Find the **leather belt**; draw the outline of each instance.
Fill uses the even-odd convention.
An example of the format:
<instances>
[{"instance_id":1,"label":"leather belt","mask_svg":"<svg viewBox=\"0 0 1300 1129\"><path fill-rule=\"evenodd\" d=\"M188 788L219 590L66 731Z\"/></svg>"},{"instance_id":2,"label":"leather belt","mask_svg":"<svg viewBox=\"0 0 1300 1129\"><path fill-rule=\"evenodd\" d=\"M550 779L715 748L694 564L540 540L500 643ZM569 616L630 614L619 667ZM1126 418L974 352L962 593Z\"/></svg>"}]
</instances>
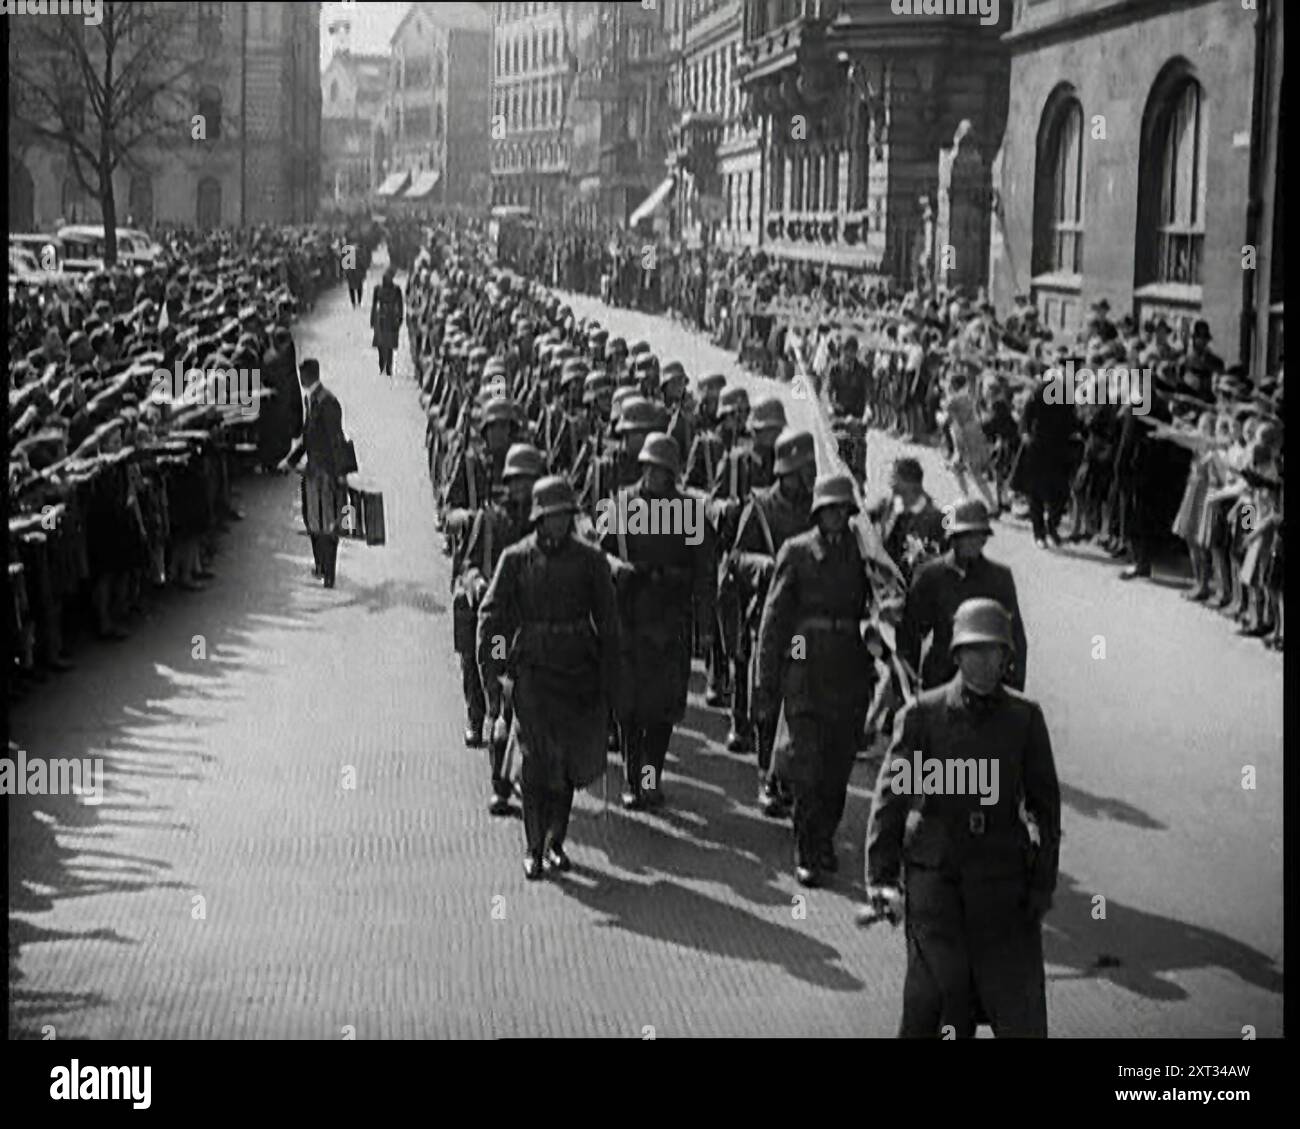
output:
<instances>
[{"instance_id":1,"label":"leather belt","mask_svg":"<svg viewBox=\"0 0 1300 1129\"><path fill-rule=\"evenodd\" d=\"M593 630L591 623L586 619L579 620L533 620L524 625L529 628L546 634L569 635L576 636Z\"/></svg>"},{"instance_id":2,"label":"leather belt","mask_svg":"<svg viewBox=\"0 0 1300 1129\"><path fill-rule=\"evenodd\" d=\"M822 616L810 616L802 620L800 626L805 629L822 630L834 632L857 632L860 628L860 621L856 618L845 618Z\"/></svg>"}]
</instances>

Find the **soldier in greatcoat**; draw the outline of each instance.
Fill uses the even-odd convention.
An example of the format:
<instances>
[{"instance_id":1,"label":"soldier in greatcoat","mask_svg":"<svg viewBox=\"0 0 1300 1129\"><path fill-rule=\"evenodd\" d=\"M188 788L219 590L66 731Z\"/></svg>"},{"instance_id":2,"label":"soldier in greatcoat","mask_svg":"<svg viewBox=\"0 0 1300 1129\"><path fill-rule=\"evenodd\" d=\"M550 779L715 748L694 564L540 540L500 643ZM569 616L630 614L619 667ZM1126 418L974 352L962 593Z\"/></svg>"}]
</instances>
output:
<instances>
[{"instance_id":1,"label":"soldier in greatcoat","mask_svg":"<svg viewBox=\"0 0 1300 1129\"><path fill-rule=\"evenodd\" d=\"M522 756L522 787L526 844L525 875L530 881L542 877L544 864L561 873L571 868L564 846L575 789L595 781L605 768L608 707L617 692L619 624L613 585L605 555L596 547L574 536L573 523L577 506L571 486L558 476L548 476L534 484L531 515L536 530L504 552L479 612L478 652L485 685L508 692L514 708L513 735Z\"/></svg>"},{"instance_id":2,"label":"soldier in greatcoat","mask_svg":"<svg viewBox=\"0 0 1300 1129\"><path fill-rule=\"evenodd\" d=\"M863 556L847 522L858 511L851 477L834 473L817 479L811 506L815 527L786 541L779 551L759 630L754 712L758 725L768 724L783 705L791 743L776 756L776 771L793 788L796 877L802 886L818 886L823 873L838 870L833 838L841 818L860 731L873 690L874 666L862 632L873 600Z\"/></svg>"},{"instance_id":3,"label":"soldier in greatcoat","mask_svg":"<svg viewBox=\"0 0 1300 1129\"><path fill-rule=\"evenodd\" d=\"M867 832L866 875L872 913L905 920L908 958L900 1035L906 1037L973 1036L979 1019L989 1022L997 1036L1046 1037L1047 1019L1041 920L1050 907L1057 880L1060 833L1060 793L1047 726L1040 706L1004 685L1005 668L1014 653L1011 619L1006 609L992 599L970 599L957 610L950 642L959 672L946 684L923 692L901 716L894 741L879 774Z\"/></svg>"}]
</instances>

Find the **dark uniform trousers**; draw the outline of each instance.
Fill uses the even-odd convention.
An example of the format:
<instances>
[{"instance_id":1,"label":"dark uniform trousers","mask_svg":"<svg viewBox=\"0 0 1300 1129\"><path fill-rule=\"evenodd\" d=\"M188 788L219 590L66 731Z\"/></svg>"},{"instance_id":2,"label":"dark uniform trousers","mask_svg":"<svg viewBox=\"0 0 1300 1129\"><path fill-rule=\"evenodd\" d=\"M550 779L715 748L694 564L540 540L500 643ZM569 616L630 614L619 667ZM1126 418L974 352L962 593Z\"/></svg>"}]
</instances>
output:
<instances>
[{"instance_id":1,"label":"dark uniform trousers","mask_svg":"<svg viewBox=\"0 0 1300 1129\"><path fill-rule=\"evenodd\" d=\"M545 762L539 757L523 757L521 785L526 844L529 853L536 854L542 852L548 845L558 848L562 847L567 834L575 791L571 782L557 790L548 785Z\"/></svg>"},{"instance_id":2,"label":"dark uniform trousers","mask_svg":"<svg viewBox=\"0 0 1300 1129\"><path fill-rule=\"evenodd\" d=\"M625 722L622 727L623 747L626 783L629 790L639 794L647 790L642 777L646 767L653 770L652 779L656 788L662 780L667 753L674 726L670 723L639 725Z\"/></svg>"},{"instance_id":3,"label":"dark uniform trousers","mask_svg":"<svg viewBox=\"0 0 1300 1129\"><path fill-rule=\"evenodd\" d=\"M807 768L793 782L794 803L793 818L797 865L815 867L833 848L833 837L843 815L847 789L855 759L860 722L857 715L835 716L802 715L788 717L787 724L797 757ZM769 744L767 754L770 764L771 748ZM763 747L760 743L760 764Z\"/></svg>"}]
</instances>

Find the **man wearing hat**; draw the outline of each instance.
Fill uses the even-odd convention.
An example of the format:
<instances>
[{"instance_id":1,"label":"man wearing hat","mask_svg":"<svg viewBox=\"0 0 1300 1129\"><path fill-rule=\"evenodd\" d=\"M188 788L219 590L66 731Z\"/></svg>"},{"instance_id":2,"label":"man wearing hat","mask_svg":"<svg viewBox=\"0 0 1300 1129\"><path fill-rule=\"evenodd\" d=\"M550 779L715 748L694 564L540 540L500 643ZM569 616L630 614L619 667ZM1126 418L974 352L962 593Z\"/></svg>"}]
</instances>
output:
<instances>
[{"instance_id":1,"label":"man wearing hat","mask_svg":"<svg viewBox=\"0 0 1300 1129\"><path fill-rule=\"evenodd\" d=\"M847 789L863 721L873 690L874 666L861 630L871 608L872 594L859 545L847 525L857 509L852 478L837 473L817 478L810 507L815 527L788 539L779 550L759 629L753 714L759 727L770 726L783 705L791 743L778 757L777 772L793 787L796 878L804 886L818 886L822 875L839 868L833 839L843 813Z\"/></svg>"},{"instance_id":2,"label":"man wearing hat","mask_svg":"<svg viewBox=\"0 0 1300 1129\"><path fill-rule=\"evenodd\" d=\"M1012 490L1027 495L1035 542L1039 548L1059 547L1058 525L1069 498L1071 482L1081 448L1075 440L1081 428L1072 398L1054 397L1055 402L1049 402L1045 386L1031 391L1021 417L1022 446L1010 486ZM1078 366L1083 366L1083 357L1067 356L1058 363L1063 367L1072 360Z\"/></svg>"},{"instance_id":3,"label":"man wearing hat","mask_svg":"<svg viewBox=\"0 0 1300 1129\"><path fill-rule=\"evenodd\" d=\"M326 589L334 588L339 536L339 523L347 496L346 455L341 406L337 398L320 381L318 360L307 358L300 365L300 378L306 401L305 420L301 437L281 464L281 469L296 469L304 454L308 459L302 482L302 499L304 523L310 535L315 562L314 575L320 577Z\"/></svg>"},{"instance_id":4,"label":"man wearing hat","mask_svg":"<svg viewBox=\"0 0 1300 1129\"><path fill-rule=\"evenodd\" d=\"M723 563L719 606L728 610L737 622L724 623L728 652L735 657L731 731L726 746L732 752L748 751L752 744L749 705L752 671L751 663L758 624L779 551L786 541L812 527L811 498L816 476L815 444L811 432L785 429L776 442L775 484L754 491L740 516L734 547ZM788 797L770 770L777 720L772 716L752 734L757 743L759 807L768 815L780 816L788 809ZM722 597L734 585L734 607Z\"/></svg>"},{"instance_id":5,"label":"man wearing hat","mask_svg":"<svg viewBox=\"0 0 1300 1129\"><path fill-rule=\"evenodd\" d=\"M1225 371L1224 360L1208 347L1212 337L1208 323L1204 320L1197 320L1194 324L1190 345L1182 363L1182 377L1190 392L1208 402L1212 399L1214 378Z\"/></svg>"},{"instance_id":6,"label":"man wearing hat","mask_svg":"<svg viewBox=\"0 0 1300 1129\"><path fill-rule=\"evenodd\" d=\"M996 600L978 598L964 601L957 610L950 643L956 673L947 683L924 691L904 713L878 777L866 838L866 879L873 912L905 923L908 956L900 1037L939 1037L948 1029L960 1037L972 1037L981 1016L999 1037L1047 1037L1047 1020L1041 920L1050 907L1057 880L1060 833L1060 793L1048 730L1040 706L1003 685L1014 650L1012 618ZM931 788L933 765L944 788Z\"/></svg>"},{"instance_id":7,"label":"man wearing hat","mask_svg":"<svg viewBox=\"0 0 1300 1129\"><path fill-rule=\"evenodd\" d=\"M775 444L777 438L786 425L784 403L774 395L757 401L750 410L748 420L752 444L736 443L728 449L716 472L711 494L719 512L719 531L727 546L731 542L740 511L753 490L771 485L774 480Z\"/></svg>"},{"instance_id":8,"label":"man wearing hat","mask_svg":"<svg viewBox=\"0 0 1300 1129\"><path fill-rule=\"evenodd\" d=\"M494 493L502 484L502 475L506 455L518 432L518 409L514 402L502 396L492 396L483 404L479 418L480 443L467 439L463 447L448 455L450 471L443 503L452 554L455 555L457 539L467 529L474 513L491 501Z\"/></svg>"},{"instance_id":9,"label":"man wearing hat","mask_svg":"<svg viewBox=\"0 0 1300 1129\"><path fill-rule=\"evenodd\" d=\"M510 447L503 466L504 498L494 499L474 513L470 527L453 560L452 569L454 647L461 661L463 690L467 708L466 746L479 747L483 742L482 730L485 719L500 716L499 702L487 702L477 660L476 631L478 609L499 558L506 548L528 534L532 486L547 473L543 453L529 444L517 443ZM503 745L492 746L493 815L507 813L510 784L502 775Z\"/></svg>"},{"instance_id":10,"label":"man wearing hat","mask_svg":"<svg viewBox=\"0 0 1300 1129\"><path fill-rule=\"evenodd\" d=\"M685 453L690 451L695 431L695 411L687 388L688 380L684 367L680 361L671 361L663 368L659 383L659 396L668 414L668 425L665 430L677 443L679 450Z\"/></svg>"},{"instance_id":11,"label":"man wearing hat","mask_svg":"<svg viewBox=\"0 0 1300 1129\"><path fill-rule=\"evenodd\" d=\"M619 627L615 595L607 558L599 549L574 536L573 523L577 505L571 486L558 476L548 476L534 483L530 516L535 530L504 551L479 611L478 652L483 682L490 697L503 694L513 706L512 735L523 758L521 780L526 844L525 875L530 881L542 877L544 866L559 874L572 868L564 847L575 788L588 786L605 771L608 714L618 688Z\"/></svg>"},{"instance_id":12,"label":"man wearing hat","mask_svg":"<svg viewBox=\"0 0 1300 1129\"><path fill-rule=\"evenodd\" d=\"M967 599L982 598L996 599L1012 616L1012 657L1005 672L1009 685L1023 691L1027 669L1027 641L1019 610L1015 583L1010 569L983 556L983 548L992 532L984 502L973 500L960 503L945 515L943 524L948 536L949 551L919 566L911 581L897 633L897 651L913 671L919 672L922 689L942 685L952 678L957 668L950 652L954 614ZM932 642L922 665L921 645L928 636Z\"/></svg>"},{"instance_id":13,"label":"man wearing hat","mask_svg":"<svg viewBox=\"0 0 1300 1129\"><path fill-rule=\"evenodd\" d=\"M402 291L395 281L396 268L391 265L384 272L383 280L373 293L370 325L374 332L372 343L378 352L380 374L391 376L393 355L399 344L399 334L403 319L403 302Z\"/></svg>"},{"instance_id":14,"label":"man wearing hat","mask_svg":"<svg viewBox=\"0 0 1300 1129\"><path fill-rule=\"evenodd\" d=\"M622 629L622 693L617 705L625 768L624 807L630 810L663 804L662 778L672 730L685 714L692 653L692 625L701 625L708 650L714 617L714 546L703 495L683 493L678 486L682 458L674 440L659 430L646 435L636 459L642 471L640 481L619 491L614 500L602 506L596 518L604 549L613 558Z\"/></svg>"}]
</instances>

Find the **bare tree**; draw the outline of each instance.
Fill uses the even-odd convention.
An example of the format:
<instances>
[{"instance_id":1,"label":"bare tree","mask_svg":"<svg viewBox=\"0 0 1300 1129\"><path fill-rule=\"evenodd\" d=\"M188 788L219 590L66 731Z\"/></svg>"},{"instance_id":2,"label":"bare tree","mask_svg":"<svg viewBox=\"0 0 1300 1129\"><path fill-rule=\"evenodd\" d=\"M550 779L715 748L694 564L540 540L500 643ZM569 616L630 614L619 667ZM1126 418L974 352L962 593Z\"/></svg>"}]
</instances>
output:
<instances>
[{"instance_id":1,"label":"bare tree","mask_svg":"<svg viewBox=\"0 0 1300 1129\"><path fill-rule=\"evenodd\" d=\"M82 190L99 201L105 233L105 262L117 261L117 209L112 175L120 167L138 170L143 153L175 147L189 140L192 80L205 64L198 40L208 5L125 0L101 5L102 21L90 26L79 16L44 16L9 21L11 121L18 132L64 150Z\"/></svg>"}]
</instances>

